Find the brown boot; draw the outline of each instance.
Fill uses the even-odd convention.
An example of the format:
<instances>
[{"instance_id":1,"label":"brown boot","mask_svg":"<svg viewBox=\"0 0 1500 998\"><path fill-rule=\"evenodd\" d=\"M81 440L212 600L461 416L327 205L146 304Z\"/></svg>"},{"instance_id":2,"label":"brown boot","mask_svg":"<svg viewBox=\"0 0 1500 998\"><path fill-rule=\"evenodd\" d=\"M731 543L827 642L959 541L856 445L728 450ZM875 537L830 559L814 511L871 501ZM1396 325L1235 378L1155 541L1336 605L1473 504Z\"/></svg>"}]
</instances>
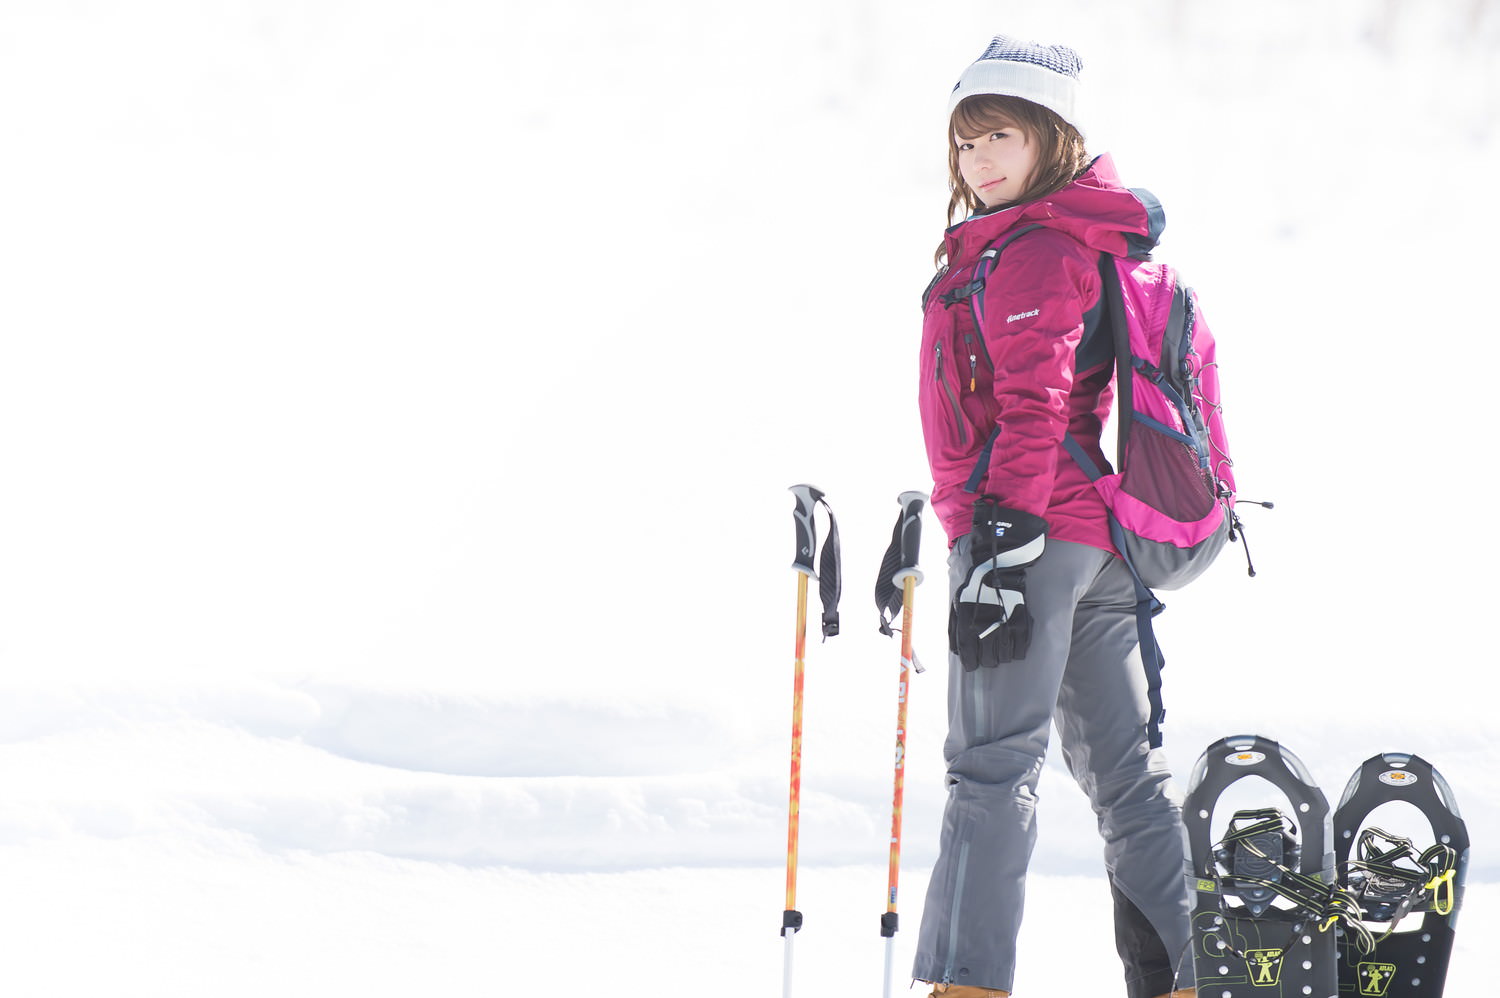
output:
<instances>
[{"instance_id":1,"label":"brown boot","mask_svg":"<svg viewBox=\"0 0 1500 998\"><path fill-rule=\"evenodd\" d=\"M1158 998L1197 998L1197 992L1196 988L1183 989L1175 990L1169 994L1163 994Z\"/></svg>"},{"instance_id":2,"label":"brown boot","mask_svg":"<svg viewBox=\"0 0 1500 998\"><path fill-rule=\"evenodd\" d=\"M1010 993L1002 990L974 986L937 983L933 985L933 990L928 998L1009 998Z\"/></svg>"}]
</instances>

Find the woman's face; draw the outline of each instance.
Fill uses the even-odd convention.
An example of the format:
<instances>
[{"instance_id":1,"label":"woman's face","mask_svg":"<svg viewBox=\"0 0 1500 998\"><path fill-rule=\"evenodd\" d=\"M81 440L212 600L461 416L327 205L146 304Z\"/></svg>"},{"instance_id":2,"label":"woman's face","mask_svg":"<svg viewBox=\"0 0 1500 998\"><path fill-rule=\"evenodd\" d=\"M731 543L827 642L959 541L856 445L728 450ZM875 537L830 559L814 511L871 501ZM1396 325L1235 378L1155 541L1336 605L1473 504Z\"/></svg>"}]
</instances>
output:
<instances>
[{"instance_id":1,"label":"woman's face","mask_svg":"<svg viewBox=\"0 0 1500 998\"><path fill-rule=\"evenodd\" d=\"M978 138L968 139L955 135L960 175L966 184L975 192L986 207L995 208L1015 201L1027 187L1037 162L1036 148L1018 127L1007 126Z\"/></svg>"}]
</instances>

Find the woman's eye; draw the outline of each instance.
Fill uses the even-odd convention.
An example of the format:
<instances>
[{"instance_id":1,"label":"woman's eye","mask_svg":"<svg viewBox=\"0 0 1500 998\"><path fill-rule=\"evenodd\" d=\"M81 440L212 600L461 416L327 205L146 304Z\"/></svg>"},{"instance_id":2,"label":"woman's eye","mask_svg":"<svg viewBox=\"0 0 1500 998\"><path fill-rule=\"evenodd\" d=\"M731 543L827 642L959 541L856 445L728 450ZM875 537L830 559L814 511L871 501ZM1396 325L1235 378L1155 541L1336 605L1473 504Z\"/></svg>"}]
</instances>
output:
<instances>
[{"instance_id":1,"label":"woman's eye","mask_svg":"<svg viewBox=\"0 0 1500 998\"><path fill-rule=\"evenodd\" d=\"M973 149L974 147L972 143L962 143L957 147L961 151L967 151Z\"/></svg>"},{"instance_id":2,"label":"woman's eye","mask_svg":"<svg viewBox=\"0 0 1500 998\"><path fill-rule=\"evenodd\" d=\"M991 139L998 139L1002 138L1007 134L1003 131L997 131L991 135Z\"/></svg>"}]
</instances>

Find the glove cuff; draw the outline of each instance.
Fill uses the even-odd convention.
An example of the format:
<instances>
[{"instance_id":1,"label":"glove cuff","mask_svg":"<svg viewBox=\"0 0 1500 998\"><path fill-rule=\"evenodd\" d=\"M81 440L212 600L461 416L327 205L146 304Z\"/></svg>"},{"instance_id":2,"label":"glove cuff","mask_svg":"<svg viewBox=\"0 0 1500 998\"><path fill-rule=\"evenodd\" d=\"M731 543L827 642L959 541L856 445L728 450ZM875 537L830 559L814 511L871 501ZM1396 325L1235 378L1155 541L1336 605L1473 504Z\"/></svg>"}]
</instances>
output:
<instances>
[{"instance_id":1,"label":"glove cuff","mask_svg":"<svg viewBox=\"0 0 1500 998\"><path fill-rule=\"evenodd\" d=\"M1000 505L989 495L975 502L972 527L973 547L972 557L975 562L990 562L994 568L1025 567L1035 562L1043 553L1047 528L1047 521L1039 516Z\"/></svg>"}]
</instances>

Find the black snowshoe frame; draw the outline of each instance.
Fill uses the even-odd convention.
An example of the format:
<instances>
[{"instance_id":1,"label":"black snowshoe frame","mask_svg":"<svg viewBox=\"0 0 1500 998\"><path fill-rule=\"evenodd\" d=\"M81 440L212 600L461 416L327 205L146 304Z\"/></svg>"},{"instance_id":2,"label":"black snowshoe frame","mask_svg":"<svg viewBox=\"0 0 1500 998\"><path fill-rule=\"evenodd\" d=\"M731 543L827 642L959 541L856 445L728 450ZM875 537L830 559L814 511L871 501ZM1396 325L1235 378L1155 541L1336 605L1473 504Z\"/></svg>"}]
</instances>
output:
<instances>
[{"instance_id":1,"label":"black snowshoe frame","mask_svg":"<svg viewBox=\"0 0 1500 998\"><path fill-rule=\"evenodd\" d=\"M1347 932L1339 934L1340 995L1388 998L1439 998L1443 993L1462 897L1469 852L1469 837L1450 787L1434 767L1416 754L1385 753L1366 760L1348 783L1334 818L1335 849L1342 883L1361 906L1367 927L1365 937ZM1363 823L1377 807L1393 801L1404 801L1419 810L1431 826L1433 845L1420 851L1415 841ZM1421 925L1397 931L1404 917L1421 913ZM1385 931L1377 939L1368 932L1370 922Z\"/></svg>"},{"instance_id":2,"label":"black snowshoe frame","mask_svg":"<svg viewBox=\"0 0 1500 998\"><path fill-rule=\"evenodd\" d=\"M1199 993L1220 998L1327 998L1338 993L1334 925L1350 916L1347 895L1338 886L1332 852L1333 834L1328 802L1298 757L1273 740L1255 735L1239 735L1219 740L1207 748L1196 764L1183 808L1189 855L1188 879L1194 900L1191 926L1194 969ZM1251 775L1264 779L1286 798L1296 821L1274 808L1237 812L1224 839L1215 841L1211 827L1216 803L1231 785Z\"/></svg>"}]
</instances>

